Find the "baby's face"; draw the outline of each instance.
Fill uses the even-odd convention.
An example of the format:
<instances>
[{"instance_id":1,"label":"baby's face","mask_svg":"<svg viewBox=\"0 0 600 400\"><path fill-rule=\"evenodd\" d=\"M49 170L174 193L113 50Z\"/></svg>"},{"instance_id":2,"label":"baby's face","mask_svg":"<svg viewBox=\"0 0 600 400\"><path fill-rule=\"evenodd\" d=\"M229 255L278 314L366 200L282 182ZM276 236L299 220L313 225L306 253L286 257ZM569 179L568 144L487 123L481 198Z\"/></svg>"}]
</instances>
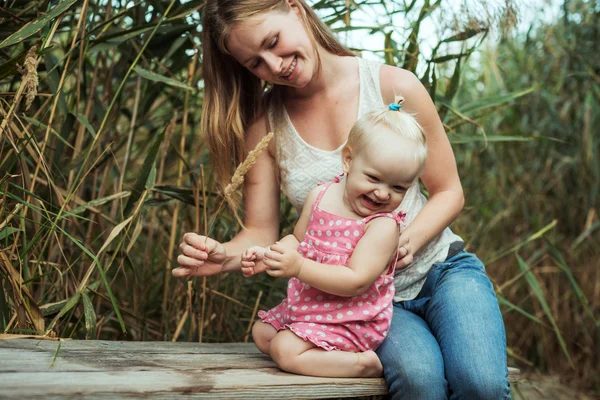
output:
<instances>
[{"instance_id":1,"label":"baby's face","mask_svg":"<svg viewBox=\"0 0 600 400\"><path fill-rule=\"evenodd\" d=\"M408 190L416 178L420 170L420 165L413 155L415 146L413 142L394 135L386 135L384 140L372 140L362 149L351 154L350 151L345 150L343 156L344 171L347 175L345 186L344 200L347 206L354 212L363 217L380 212L392 212L399 206Z\"/></svg>"}]
</instances>

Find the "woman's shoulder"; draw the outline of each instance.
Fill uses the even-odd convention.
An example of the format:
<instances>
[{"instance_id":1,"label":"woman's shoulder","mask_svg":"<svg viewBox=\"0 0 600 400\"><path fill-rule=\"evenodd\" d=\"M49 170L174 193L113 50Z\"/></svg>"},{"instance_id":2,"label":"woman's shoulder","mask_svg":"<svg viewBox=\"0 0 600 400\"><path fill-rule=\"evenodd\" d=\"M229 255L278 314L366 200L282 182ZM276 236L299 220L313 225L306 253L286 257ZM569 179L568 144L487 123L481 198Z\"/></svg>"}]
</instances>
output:
<instances>
[{"instance_id":1,"label":"woman's shoulder","mask_svg":"<svg viewBox=\"0 0 600 400\"><path fill-rule=\"evenodd\" d=\"M388 104L394 101L394 96L400 93L408 104L413 97L417 98L427 92L417 76L411 71L401 68L383 64L380 69L380 82L381 92L384 102Z\"/></svg>"}]
</instances>

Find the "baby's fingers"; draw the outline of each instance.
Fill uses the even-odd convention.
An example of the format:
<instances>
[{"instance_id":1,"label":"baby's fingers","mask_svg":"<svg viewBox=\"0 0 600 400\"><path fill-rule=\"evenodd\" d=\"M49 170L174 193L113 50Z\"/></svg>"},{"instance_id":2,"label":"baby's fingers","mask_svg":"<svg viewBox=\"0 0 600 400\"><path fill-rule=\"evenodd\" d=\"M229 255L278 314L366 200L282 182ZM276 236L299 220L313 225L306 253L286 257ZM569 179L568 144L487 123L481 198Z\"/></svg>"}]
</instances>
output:
<instances>
[{"instance_id":1,"label":"baby's fingers","mask_svg":"<svg viewBox=\"0 0 600 400\"><path fill-rule=\"evenodd\" d=\"M241 271L244 277L250 277L254 275L255 273L254 268L252 267L243 267L242 266Z\"/></svg>"},{"instance_id":2,"label":"baby's fingers","mask_svg":"<svg viewBox=\"0 0 600 400\"><path fill-rule=\"evenodd\" d=\"M265 252L264 257L265 262L266 260L281 261L282 257L282 254L274 251L268 251L270 252Z\"/></svg>"},{"instance_id":3,"label":"baby's fingers","mask_svg":"<svg viewBox=\"0 0 600 400\"><path fill-rule=\"evenodd\" d=\"M279 270L275 269L267 269L266 272L269 276L275 277L279 277L283 276L283 272Z\"/></svg>"},{"instance_id":4,"label":"baby's fingers","mask_svg":"<svg viewBox=\"0 0 600 400\"><path fill-rule=\"evenodd\" d=\"M270 250L279 254L283 254L286 250L286 248L277 242L276 243L270 246Z\"/></svg>"},{"instance_id":5,"label":"baby's fingers","mask_svg":"<svg viewBox=\"0 0 600 400\"><path fill-rule=\"evenodd\" d=\"M279 261L267 258L266 257L264 261L263 262L265 266L269 269L280 269L281 265L281 264Z\"/></svg>"},{"instance_id":6,"label":"baby's fingers","mask_svg":"<svg viewBox=\"0 0 600 400\"><path fill-rule=\"evenodd\" d=\"M244 261L251 261L255 259L256 257L255 253L249 249L248 249L244 251L241 258L243 264Z\"/></svg>"}]
</instances>

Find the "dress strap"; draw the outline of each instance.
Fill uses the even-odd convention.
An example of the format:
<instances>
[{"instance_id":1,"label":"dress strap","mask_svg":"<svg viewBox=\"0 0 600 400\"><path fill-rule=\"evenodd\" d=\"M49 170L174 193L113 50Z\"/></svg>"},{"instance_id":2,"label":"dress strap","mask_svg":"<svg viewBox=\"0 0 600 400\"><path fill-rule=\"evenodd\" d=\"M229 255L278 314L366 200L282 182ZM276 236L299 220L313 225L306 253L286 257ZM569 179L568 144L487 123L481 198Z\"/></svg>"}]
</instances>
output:
<instances>
[{"instance_id":1,"label":"dress strap","mask_svg":"<svg viewBox=\"0 0 600 400\"><path fill-rule=\"evenodd\" d=\"M318 186L322 186L321 190L318 195L315 201L313 206L313 210L319 205L322 198L329 187L334 183L339 183L344 175L344 173L341 174L336 176L335 176L333 181L331 182L322 182L318 184Z\"/></svg>"},{"instance_id":2,"label":"dress strap","mask_svg":"<svg viewBox=\"0 0 600 400\"><path fill-rule=\"evenodd\" d=\"M314 212L314 210L318 207L322 198L329 187L333 182L322 182L317 185L321 186L321 190L320 190L314 203L312 208Z\"/></svg>"},{"instance_id":3,"label":"dress strap","mask_svg":"<svg viewBox=\"0 0 600 400\"><path fill-rule=\"evenodd\" d=\"M400 211L396 213L377 213L370 215L365 218L364 217L363 223L366 224L372 220L372 219L380 217L386 217L394 219L401 229L405 228L404 227L405 222L406 218L406 213L402 211Z\"/></svg>"},{"instance_id":4,"label":"dress strap","mask_svg":"<svg viewBox=\"0 0 600 400\"><path fill-rule=\"evenodd\" d=\"M341 182L341 179L344 177L345 173L345 172L340 173L342 174L337 175L334 177L334 181L332 182L337 183Z\"/></svg>"}]
</instances>

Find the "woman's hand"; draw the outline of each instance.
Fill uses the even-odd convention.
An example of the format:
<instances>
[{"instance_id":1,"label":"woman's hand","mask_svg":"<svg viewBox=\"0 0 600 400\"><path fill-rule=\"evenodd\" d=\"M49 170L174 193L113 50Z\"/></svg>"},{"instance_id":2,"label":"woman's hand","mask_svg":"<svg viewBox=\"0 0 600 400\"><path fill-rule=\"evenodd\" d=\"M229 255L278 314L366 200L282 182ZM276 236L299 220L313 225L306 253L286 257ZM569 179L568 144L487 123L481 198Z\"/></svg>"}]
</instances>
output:
<instances>
[{"instance_id":1,"label":"woman's hand","mask_svg":"<svg viewBox=\"0 0 600 400\"><path fill-rule=\"evenodd\" d=\"M179 267L172 270L173 276L178 277L203 276L213 275L221 272L224 264L227 259L226 251L222 244L210 238L192 233L186 233L183 237L183 242L178 246L181 253L177 258Z\"/></svg>"},{"instance_id":2,"label":"woman's hand","mask_svg":"<svg viewBox=\"0 0 600 400\"><path fill-rule=\"evenodd\" d=\"M297 277L299 274L303 264L304 258L300 255L296 249L288 247L278 242L270 247L270 250L264 254L264 263L267 268L267 274L274 277L279 277L283 276L288 277Z\"/></svg>"},{"instance_id":3,"label":"woman's hand","mask_svg":"<svg viewBox=\"0 0 600 400\"><path fill-rule=\"evenodd\" d=\"M410 239L406 234L402 233L399 238L398 247L398 257L396 265L397 270L405 268L413 261L413 252L412 248L410 244Z\"/></svg>"},{"instance_id":4,"label":"woman's hand","mask_svg":"<svg viewBox=\"0 0 600 400\"><path fill-rule=\"evenodd\" d=\"M267 268L263 261L264 261L264 255L268 248L258 246L254 246L247 249L242 253L241 262L242 266L241 271L244 277L249 277L259 273L264 272Z\"/></svg>"}]
</instances>

